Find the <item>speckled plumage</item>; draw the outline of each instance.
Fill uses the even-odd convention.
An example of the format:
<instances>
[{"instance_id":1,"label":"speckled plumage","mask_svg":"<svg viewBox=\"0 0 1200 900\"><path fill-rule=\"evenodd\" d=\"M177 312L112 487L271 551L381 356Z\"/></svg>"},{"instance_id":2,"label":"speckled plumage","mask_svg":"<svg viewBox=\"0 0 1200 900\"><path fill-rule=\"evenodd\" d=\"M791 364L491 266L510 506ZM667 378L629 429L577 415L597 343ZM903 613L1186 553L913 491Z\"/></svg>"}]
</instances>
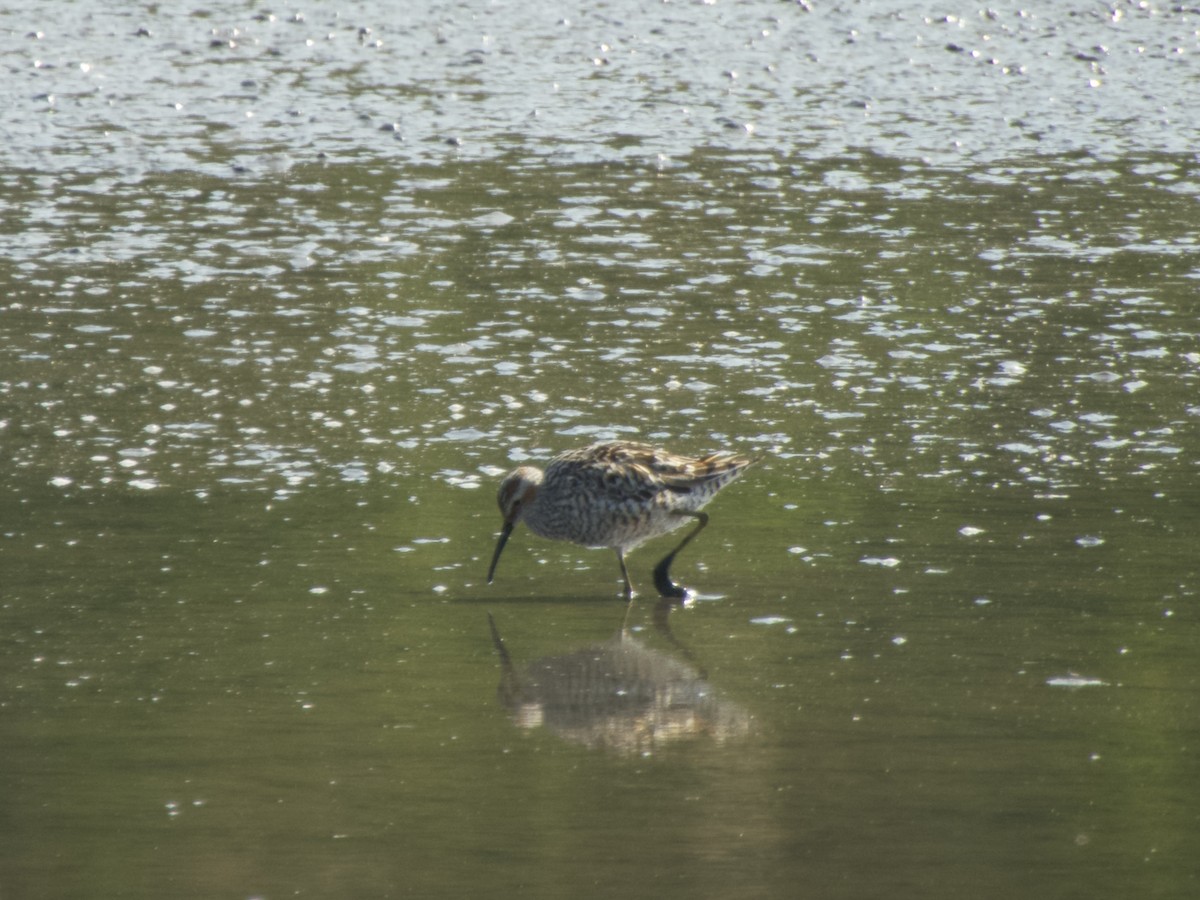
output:
<instances>
[{"instance_id":1,"label":"speckled plumage","mask_svg":"<svg viewBox=\"0 0 1200 900\"><path fill-rule=\"evenodd\" d=\"M535 534L553 540L564 540L594 548L607 547L616 551L624 579L627 598L633 594L623 555L648 539L673 531L694 519L699 524L655 570L656 585L665 596L679 596L684 592L669 581L667 570L674 555L704 527L708 518L700 510L719 490L738 477L754 460L727 451L696 458L675 455L650 446L631 442L607 442L563 453L553 458L544 471L525 465L510 473L501 484L497 499L505 521L487 578L491 581L502 549L516 524L523 521Z\"/></svg>"}]
</instances>

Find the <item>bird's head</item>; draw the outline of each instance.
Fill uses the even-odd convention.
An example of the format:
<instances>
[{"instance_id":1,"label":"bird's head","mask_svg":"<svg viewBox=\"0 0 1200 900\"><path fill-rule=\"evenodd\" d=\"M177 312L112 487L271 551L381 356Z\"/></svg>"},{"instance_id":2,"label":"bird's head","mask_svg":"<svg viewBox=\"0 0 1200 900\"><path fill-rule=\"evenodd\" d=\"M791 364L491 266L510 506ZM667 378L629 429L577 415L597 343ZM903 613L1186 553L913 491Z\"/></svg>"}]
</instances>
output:
<instances>
[{"instance_id":1,"label":"bird's head","mask_svg":"<svg viewBox=\"0 0 1200 900\"><path fill-rule=\"evenodd\" d=\"M503 525L488 572L487 581L491 583L502 551L516 525L529 505L534 501L542 478L542 472L536 468L525 466L514 470L502 481L497 496L498 504L503 517Z\"/></svg>"}]
</instances>

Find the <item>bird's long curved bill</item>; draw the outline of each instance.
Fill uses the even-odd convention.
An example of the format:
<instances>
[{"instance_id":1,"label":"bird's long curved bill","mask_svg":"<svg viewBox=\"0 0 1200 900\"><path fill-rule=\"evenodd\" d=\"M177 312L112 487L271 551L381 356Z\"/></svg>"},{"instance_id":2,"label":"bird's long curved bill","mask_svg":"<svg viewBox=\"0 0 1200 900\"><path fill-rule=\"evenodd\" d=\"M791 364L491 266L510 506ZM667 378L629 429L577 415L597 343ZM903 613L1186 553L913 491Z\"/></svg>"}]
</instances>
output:
<instances>
[{"instance_id":1,"label":"bird's long curved bill","mask_svg":"<svg viewBox=\"0 0 1200 900\"><path fill-rule=\"evenodd\" d=\"M487 578L488 584L492 583L494 575L501 553L505 546L515 526L515 522L505 522L498 540L491 563L489 567Z\"/></svg>"}]
</instances>

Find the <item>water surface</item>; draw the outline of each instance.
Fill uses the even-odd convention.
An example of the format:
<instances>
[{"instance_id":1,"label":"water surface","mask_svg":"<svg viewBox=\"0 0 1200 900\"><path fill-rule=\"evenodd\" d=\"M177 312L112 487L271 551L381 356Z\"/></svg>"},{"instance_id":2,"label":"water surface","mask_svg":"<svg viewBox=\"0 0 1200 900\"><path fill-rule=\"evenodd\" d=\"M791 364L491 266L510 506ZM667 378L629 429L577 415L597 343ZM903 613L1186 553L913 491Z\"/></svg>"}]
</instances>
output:
<instances>
[{"instance_id":1,"label":"water surface","mask_svg":"<svg viewBox=\"0 0 1200 900\"><path fill-rule=\"evenodd\" d=\"M6 109L0 153L0 580L1 894L16 896L598 896L843 897L1193 897L1200 851L1196 592L1199 243L1195 11L1168 4L1067 5L1055 12L924 10L899 4L614 3L370 5L268 12L222 3L189 12L47 4L0 13ZM493 490L507 469L613 436L695 452L725 447L763 455L761 463L711 505L712 523L673 570L699 599L658 618L648 596L625 618L613 556L515 534L495 584L483 583L499 520ZM631 555L631 576L646 590L659 543Z\"/></svg>"}]
</instances>

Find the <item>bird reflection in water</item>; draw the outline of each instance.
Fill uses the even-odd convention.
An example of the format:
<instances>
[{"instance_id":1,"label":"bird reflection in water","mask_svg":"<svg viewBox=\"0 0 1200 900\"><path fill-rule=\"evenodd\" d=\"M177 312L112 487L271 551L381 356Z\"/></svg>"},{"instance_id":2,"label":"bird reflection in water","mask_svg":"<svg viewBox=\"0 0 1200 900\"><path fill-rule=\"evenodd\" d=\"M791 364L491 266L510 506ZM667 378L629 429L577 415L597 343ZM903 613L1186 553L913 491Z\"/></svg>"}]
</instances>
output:
<instances>
[{"instance_id":1,"label":"bird reflection in water","mask_svg":"<svg viewBox=\"0 0 1200 900\"><path fill-rule=\"evenodd\" d=\"M488 615L493 643L500 658L503 670L497 695L517 726L526 730L544 726L563 739L595 749L624 754L644 754L676 741L703 736L721 742L747 734L752 717L739 706L720 697L692 661L692 655L674 636L669 627L669 614L679 601L665 598L655 607L655 626L687 661L645 645L622 627L612 639L568 653L539 659L517 671L492 616Z\"/></svg>"}]
</instances>

